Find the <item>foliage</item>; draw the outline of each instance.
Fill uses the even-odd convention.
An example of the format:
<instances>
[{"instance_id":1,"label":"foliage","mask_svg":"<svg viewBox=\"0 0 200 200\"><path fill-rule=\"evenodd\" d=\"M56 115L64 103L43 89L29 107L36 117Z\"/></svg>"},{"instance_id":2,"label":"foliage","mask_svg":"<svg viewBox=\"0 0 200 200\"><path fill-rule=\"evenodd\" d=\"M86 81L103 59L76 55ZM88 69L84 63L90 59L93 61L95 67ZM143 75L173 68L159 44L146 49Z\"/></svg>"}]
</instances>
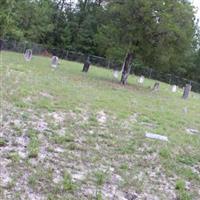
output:
<instances>
[{"instance_id":1,"label":"foliage","mask_svg":"<svg viewBox=\"0 0 200 200\"><path fill-rule=\"evenodd\" d=\"M46 45L49 49L56 48L64 50L72 50L88 54L93 54L112 58L117 61L121 61L129 51L134 53L136 58L134 62L142 64L149 67L159 69L159 71L174 73L191 79L199 81L200 66L199 65L199 29L198 25L195 21L195 9L189 1L183 0L133 0L80 0L76 1L56 0L39 0L35 1L29 0L2 0L0 10L0 38L11 38L19 40L28 40Z\"/></svg>"}]
</instances>

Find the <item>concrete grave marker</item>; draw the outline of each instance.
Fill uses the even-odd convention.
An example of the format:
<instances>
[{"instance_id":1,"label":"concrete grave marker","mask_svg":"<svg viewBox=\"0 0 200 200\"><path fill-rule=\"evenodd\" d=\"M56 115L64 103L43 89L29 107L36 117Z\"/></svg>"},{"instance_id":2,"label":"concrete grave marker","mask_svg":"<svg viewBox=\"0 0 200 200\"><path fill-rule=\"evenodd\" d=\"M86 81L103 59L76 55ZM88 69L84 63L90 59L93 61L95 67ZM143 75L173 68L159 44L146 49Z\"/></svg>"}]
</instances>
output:
<instances>
[{"instance_id":1,"label":"concrete grave marker","mask_svg":"<svg viewBox=\"0 0 200 200\"><path fill-rule=\"evenodd\" d=\"M51 65L53 68L57 68L58 64L58 57L57 56L53 56L51 60Z\"/></svg>"},{"instance_id":2,"label":"concrete grave marker","mask_svg":"<svg viewBox=\"0 0 200 200\"><path fill-rule=\"evenodd\" d=\"M32 57L32 50L30 49L26 49L25 54L24 52L24 57L26 61L31 61Z\"/></svg>"},{"instance_id":3,"label":"concrete grave marker","mask_svg":"<svg viewBox=\"0 0 200 200\"><path fill-rule=\"evenodd\" d=\"M144 76L142 76L138 79L138 83L139 83L143 84L144 82L144 78L145 80Z\"/></svg>"},{"instance_id":4,"label":"concrete grave marker","mask_svg":"<svg viewBox=\"0 0 200 200\"><path fill-rule=\"evenodd\" d=\"M119 75L119 74L117 70L116 69L113 73L114 78L117 79L118 79Z\"/></svg>"},{"instance_id":5,"label":"concrete grave marker","mask_svg":"<svg viewBox=\"0 0 200 200\"><path fill-rule=\"evenodd\" d=\"M177 87L178 86L174 85L172 87L172 92L175 93L176 93L177 89Z\"/></svg>"}]
</instances>

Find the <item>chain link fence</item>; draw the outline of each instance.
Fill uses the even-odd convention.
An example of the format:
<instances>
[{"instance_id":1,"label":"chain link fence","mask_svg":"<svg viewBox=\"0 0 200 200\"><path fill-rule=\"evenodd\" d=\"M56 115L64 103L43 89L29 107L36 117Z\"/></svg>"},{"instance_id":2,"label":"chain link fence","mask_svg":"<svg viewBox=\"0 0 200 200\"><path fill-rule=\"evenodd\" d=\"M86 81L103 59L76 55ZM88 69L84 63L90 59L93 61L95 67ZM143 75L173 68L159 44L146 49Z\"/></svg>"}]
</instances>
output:
<instances>
[{"instance_id":1,"label":"chain link fence","mask_svg":"<svg viewBox=\"0 0 200 200\"><path fill-rule=\"evenodd\" d=\"M24 53L26 49L32 49L33 54L36 55L49 56L53 56L53 55L57 56L61 59L72 61L80 62L83 63L88 57L89 56L91 64L97 66L101 67L120 71L122 67L123 63L123 61L119 62L116 62L102 57L91 55L76 52L67 50L54 48L50 49L42 45L30 42L25 41L23 42L19 42L12 40L3 40L5 41L0 41L0 50L11 51L17 52L20 53ZM147 78L156 80L167 83L171 85L176 85L182 88L183 86L184 88L186 84L191 84L192 86L192 91L200 93L200 83L180 77L173 74L167 74L150 68L144 67L140 67L134 66L133 68L132 66L130 73L139 76L143 76Z\"/></svg>"}]
</instances>

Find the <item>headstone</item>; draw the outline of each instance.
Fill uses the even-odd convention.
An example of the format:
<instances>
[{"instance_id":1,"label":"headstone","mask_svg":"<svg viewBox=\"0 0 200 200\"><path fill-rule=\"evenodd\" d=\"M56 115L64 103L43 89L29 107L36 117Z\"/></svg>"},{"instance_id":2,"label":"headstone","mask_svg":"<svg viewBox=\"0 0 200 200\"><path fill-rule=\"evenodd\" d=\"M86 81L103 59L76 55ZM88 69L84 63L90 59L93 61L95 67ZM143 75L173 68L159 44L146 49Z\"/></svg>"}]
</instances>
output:
<instances>
[{"instance_id":1,"label":"headstone","mask_svg":"<svg viewBox=\"0 0 200 200\"><path fill-rule=\"evenodd\" d=\"M138 83L142 83L140 84L144 83L144 76L142 76L138 79Z\"/></svg>"},{"instance_id":2,"label":"headstone","mask_svg":"<svg viewBox=\"0 0 200 200\"><path fill-rule=\"evenodd\" d=\"M184 87L183 97L181 98L186 99L189 97L189 94L191 90L192 86L190 84L186 84L185 89Z\"/></svg>"},{"instance_id":3,"label":"headstone","mask_svg":"<svg viewBox=\"0 0 200 200\"><path fill-rule=\"evenodd\" d=\"M24 57L26 61L31 61L32 57L32 50L30 49L26 49L25 54L24 52Z\"/></svg>"},{"instance_id":4,"label":"headstone","mask_svg":"<svg viewBox=\"0 0 200 200\"><path fill-rule=\"evenodd\" d=\"M53 56L51 60L51 65L53 68L57 68L58 64L58 57L57 56Z\"/></svg>"},{"instance_id":5,"label":"headstone","mask_svg":"<svg viewBox=\"0 0 200 200\"><path fill-rule=\"evenodd\" d=\"M82 71L82 72L86 72L87 73L89 69L91 63L89 57L88 57L84 64Z\"/></svg>"},{"instance_id":6,"label":"headstone","mask_svg":"<svg viewBox=\"0 0 200 200\"><path fill-rule=\"evenodd\" d=\"M119 73L116 69L113 73L114 78L118 79L119 75Z\"/></svg>"},{"instance_id":7,"label":"headstone","mask_svg":"<svg viewBox=\"0 0 200 200\"><path fill-rule=\"evenodd\" d=\"M152 133L147 133L144 135L148 138L160 140L164 141L168 141L168 137L156 134Z\"/></svg>"},{"instance_id":8,"label":"headstone","mask_svg":"<svg viewBox=\"0 0 200 200\"><path fill-rule=\"evenodd\" d=\"M178 86L174 85L172 87L172 92L175 93L176 93L177 89L177 87Z\"/></svg>"},{"instance_id":9,"label":"headstone","mask_svg":"<svg viewBox=\"0 0 200 200\"><path fill-rule=\"evenodd\" d=\"M154 85L152 90L156 92L157 91L159 91L160 83L158 82L157 81Z\"/></svg>"}]
</instances>

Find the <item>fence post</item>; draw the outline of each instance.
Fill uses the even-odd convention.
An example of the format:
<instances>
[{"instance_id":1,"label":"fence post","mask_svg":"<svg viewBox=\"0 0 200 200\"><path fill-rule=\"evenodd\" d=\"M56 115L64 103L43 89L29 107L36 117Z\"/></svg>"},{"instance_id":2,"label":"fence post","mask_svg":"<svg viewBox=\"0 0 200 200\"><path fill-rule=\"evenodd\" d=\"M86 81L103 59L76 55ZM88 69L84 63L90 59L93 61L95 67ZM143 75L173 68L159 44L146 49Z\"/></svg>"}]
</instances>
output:
<instances>
[{"instance_id":1,"label":"fence post","mask_svg":"<svg viewBox=\"0 0 200 200\"><path fill-rule=\"evenodd\" d=\"M108 60L107 68L110 68L110 60Z\"/></svg>"},{"instance_id":2,"label":"fence post","mask_svg":"<svg viewBox=\"0 0 200 200\"><path fill-rule=\"evenodd\" d=\"M172 79L172 75L170 73L169 76L170 74L169 83L171 86Z\"/></svg>"},{"instance_id":3,"label":"fence post","mask_svg":"<svg viewBox=\"0 0 200 200\"><path fill-rule=\"evenodd\" d=\"M149 79L151 79L151 77L153 69L151 67L150 70Z\"/></svg>"}]
</instances>

